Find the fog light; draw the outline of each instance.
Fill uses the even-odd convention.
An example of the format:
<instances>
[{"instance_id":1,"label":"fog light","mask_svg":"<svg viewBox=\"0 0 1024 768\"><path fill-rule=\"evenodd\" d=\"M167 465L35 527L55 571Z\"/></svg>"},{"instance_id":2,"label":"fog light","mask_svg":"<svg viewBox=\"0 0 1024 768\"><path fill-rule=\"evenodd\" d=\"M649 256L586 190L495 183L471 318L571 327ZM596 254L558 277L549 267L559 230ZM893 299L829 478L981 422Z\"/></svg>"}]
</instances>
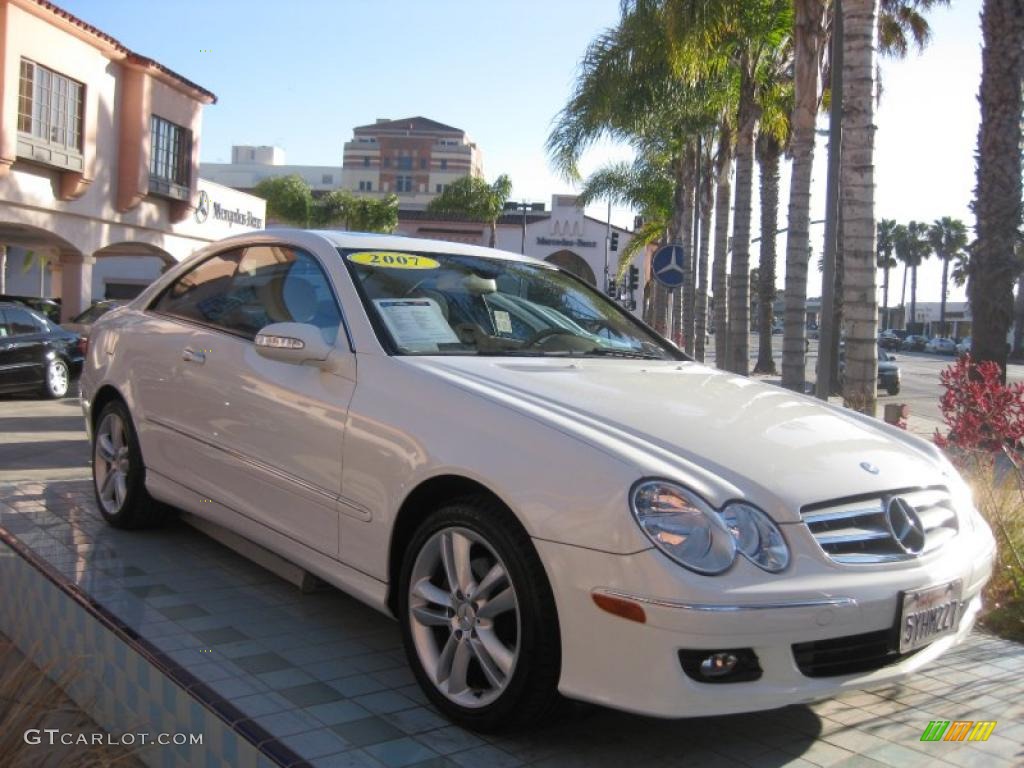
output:
<instances>
[{"instance_id":1,"label":"fog light","mask_svg":"<svg viewBox=\"0 0 1024 768\"><path fill-rule=\"evenodd\" d=\"M686 675L697 682L708 683L722 683L745 682L759 679L763 675L757 656L751 648L736 648L731 649L681 649L678 653L680 664Z\"/></svg>"},{"instance_id":2,"label":"fog light","mask_svg":"<svg viewBox=\"0 0 1024 768\"><path fill-rule=\"evenodd\" d=\"M738 662L738 657L730 652L718 652L707 657L700 663L700 671L703 676L708 677L721 677L730 674L735 668Z\"/></svg>"}]
</instances>

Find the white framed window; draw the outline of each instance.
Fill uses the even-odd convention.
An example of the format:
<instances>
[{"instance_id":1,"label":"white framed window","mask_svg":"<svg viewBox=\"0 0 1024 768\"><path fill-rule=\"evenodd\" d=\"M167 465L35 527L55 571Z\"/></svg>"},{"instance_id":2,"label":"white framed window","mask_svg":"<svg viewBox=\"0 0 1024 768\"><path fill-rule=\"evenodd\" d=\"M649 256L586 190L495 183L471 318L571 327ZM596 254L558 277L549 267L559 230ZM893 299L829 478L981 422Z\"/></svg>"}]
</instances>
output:
<instances>
[{"instance_id":1,"label":"white framed window","mask_svg":"<svg viewBox=\"0 0 1024 768\"><path fill-rule=\"evenodd\" d=\"M151 143L150 178L188 188L190 183L192 142L191 131L154 114L151 118Z\"/></svg>"},{"instance_id":2,"label":"white framed window","mask_svg":"<svg viewBox=\"0 0 1024 768\"><path fill-rule=\"evenodd\" d=\"M64 150L78 153L82 152L82 121L84 109L85 85L23 57L20 64L18 115L18 131L37 140Z\"/></svg>"}]
</instances>

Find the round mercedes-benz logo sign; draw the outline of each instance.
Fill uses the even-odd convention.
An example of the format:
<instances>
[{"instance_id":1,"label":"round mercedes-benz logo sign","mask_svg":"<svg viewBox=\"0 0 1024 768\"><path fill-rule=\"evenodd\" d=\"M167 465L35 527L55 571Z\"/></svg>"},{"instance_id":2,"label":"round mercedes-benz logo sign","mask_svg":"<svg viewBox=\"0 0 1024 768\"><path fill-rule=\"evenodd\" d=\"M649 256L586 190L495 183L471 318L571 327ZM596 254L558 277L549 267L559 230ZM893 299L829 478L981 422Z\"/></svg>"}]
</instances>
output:
<instances>
[{"instance_id":1,"label":"round mercedes-benz logo sign","mask_svg":"<svg viewBox=\"0 0 1024 768\"><path fill-rule=\"evenodd\" d=\"M197 223L204 223L209 216L210 202L209 194L205 191L200 191L194 215Z\"/></svg>"},{"instance_id":2,"label":"round mercedes-benz logo sign","mask_svg":"<svg viewBox=\"0 0 1024 768\"><path fill-rule=\"evenodd\" d=\"M900 497L893 497L888 502L886 515L889 528L895 541L906 553L915 555L923 551L925 540L925 533L922 521L912 506L904 499Z\"/></svg>"}]
</instances>

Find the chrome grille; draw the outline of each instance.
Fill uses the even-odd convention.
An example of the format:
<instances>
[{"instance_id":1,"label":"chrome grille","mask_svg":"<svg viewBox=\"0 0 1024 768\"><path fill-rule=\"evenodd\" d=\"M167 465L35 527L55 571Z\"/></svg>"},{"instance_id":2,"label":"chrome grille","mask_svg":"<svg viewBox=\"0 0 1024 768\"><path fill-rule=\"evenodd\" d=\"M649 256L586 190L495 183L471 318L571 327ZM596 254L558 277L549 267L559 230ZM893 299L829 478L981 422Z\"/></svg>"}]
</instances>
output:
<instances>
[{"instance_id":1,"label":"chrome grille","mask_svg":"<svg viewBox=\"0 0 1024 768\"><path fill-rule=\"evenodd\" d=\"M943 487L894 491L872 497L810 505L802 510L802 519L826 555L837 563L858 564L901 561L924 555L941 547L958 532L958 519L949 494ZM896 496L904 500L916 511L924 529L924 548L915 554L906 551L894 535L888 519L888 502Z\"/></svg>"}]
</instances>

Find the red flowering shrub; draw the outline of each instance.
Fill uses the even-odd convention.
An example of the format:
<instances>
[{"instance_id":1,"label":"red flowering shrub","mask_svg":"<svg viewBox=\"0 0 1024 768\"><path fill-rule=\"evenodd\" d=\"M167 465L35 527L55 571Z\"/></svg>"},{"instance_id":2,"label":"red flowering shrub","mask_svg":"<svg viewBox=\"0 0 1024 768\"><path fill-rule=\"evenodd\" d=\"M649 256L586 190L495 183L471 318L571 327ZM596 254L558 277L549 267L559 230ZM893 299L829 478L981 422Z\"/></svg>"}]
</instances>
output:
<instances>
[{"instance_id":1,"label":"red flowering shrub","mask_svg":"<svg viewBox=\"0 0 1024 768\"><path fill-rule=\"evenodd\" d=\"M977 449L1000 453L1006 448L1017 450L1024 435L1024 383L1006 384L1001 383L999 366L991 360L976 364L968 353L939 374L945 391L939 403L944 419L949 428L949 435L943 436L936 432L935 441L940 447L968 450Z\"/></svg>"}]
</instances>

